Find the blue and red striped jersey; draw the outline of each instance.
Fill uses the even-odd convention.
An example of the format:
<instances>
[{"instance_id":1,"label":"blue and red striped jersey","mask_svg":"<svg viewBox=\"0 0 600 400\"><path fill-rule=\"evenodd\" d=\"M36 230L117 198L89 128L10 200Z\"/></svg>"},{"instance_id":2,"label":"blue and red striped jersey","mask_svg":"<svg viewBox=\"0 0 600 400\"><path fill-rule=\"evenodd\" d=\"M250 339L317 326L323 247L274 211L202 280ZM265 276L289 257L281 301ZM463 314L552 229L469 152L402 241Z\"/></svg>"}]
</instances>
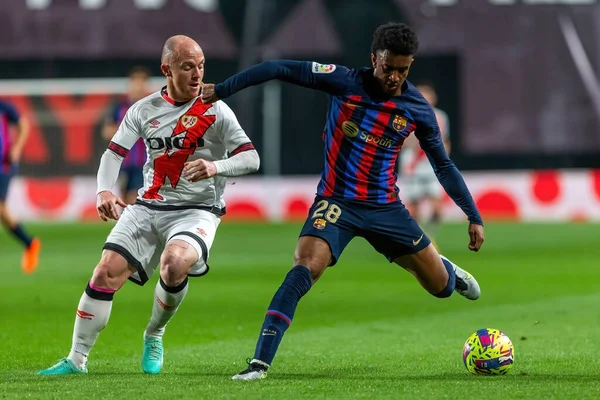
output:
<instances>
[{"instance_id":1,"label":"blue and red striped jersey","mask_svg":"<svg viewBox=\"0 0 600 400\"><path fill-rule=\"evenodd\" d=\"M340 96L332 96L323 137L325 144L325 164L317 192L323 196L380 203L389 203L397 200L398 196L396 165L398 155L405 138L416 129L416 120L399 99L386 99L376 100L363 91L355 90ZM363 74L369 72L357 70L350 73L360 79Z\"/></svg>"},{"instance_id":2,"label":"blue and red striped jersey","mask_svg":"<svg viewBox=\"0 0 600 400\"><path fill-rule=\"evenodd\" d=\"M141 168L145 164L146 158L146 148L143 139L140 138L130 150L123 161L122 166L123 168L132 167L137 167ZM131 107L132 103L126 100L116 104L112 112L112 119L115 124L120 124L129 108Z\"/></svg>"},{"instance_id":3,"label":"blue and red striped jersey","mask_svg":"<svg viewBox=\"0 0 600 400\"><path fill-rule=\"evenodd\" d=\"M11 166L10 152L12 141L10 126L18 123L20 116L15 107L9 102L0 100L0 169L5 170Z\"/></svg>"},{"instance_id":4,"label":"blue and red striped jersey","mask_svg":"<svg viewBox=\"0 0 600 400\"><path fill-rule=\"evenodd\" d=\"M319 195L347 200L387 204L398 200L396 161L403 142L409 134L414 132L431 163L440 182L448 194L465 213L471 222L482 224L481 218L462 176L445 151L434 111L416 88L406 80L400 96L383 95L374 77L372 68L352 69L343 66L305 61L273 60L256 65L231 77L224 82L215 86L215 92L219 98L225 98L247 87L273 79L277 79L326 92L331 96L323 138L325 143L325 163L317 192Z\"/></svg>"}]
</instances>

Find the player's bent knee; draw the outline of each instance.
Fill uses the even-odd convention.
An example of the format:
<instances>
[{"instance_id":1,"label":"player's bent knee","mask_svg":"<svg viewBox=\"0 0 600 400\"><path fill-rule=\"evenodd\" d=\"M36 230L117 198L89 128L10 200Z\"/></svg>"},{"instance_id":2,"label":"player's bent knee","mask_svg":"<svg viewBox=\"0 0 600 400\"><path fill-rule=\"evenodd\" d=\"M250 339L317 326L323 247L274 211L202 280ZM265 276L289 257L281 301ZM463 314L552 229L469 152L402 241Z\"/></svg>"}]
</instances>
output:
<instances>
[{"instance_id":1,"label":"player's bent knee","mask_svg":"<svg viewBox=\"0 0 600 400\"><path fill-rule=\"evenodd\" d=\"M133 271L124 257L111 251L105 251L100 261L94 270L92 278L89 282L96 287L117 290L121 288Z\"/></svg>"},{"instance_id":2,"label":"player's bent knee","mask_svg":"<svg viewBox=\"0 0 600 400\"><path fill-rule=\"evenodd\" d=\"M183 263L181 259L171 256L165 256L161 258L160 276L164 283L169 286L176 286L184 280L191 265L191 263L188 267L187 263Z\"/></svg>"},{"instance_id":3,"label":"player's bent knee","mask_svg":"<svg viewBox=\"0 0 600 400\"><path fill-rule=\"evenodd\" d=\"M323 264L313 263L307 260L302 261L301 259L299 262L294 265L298 266L302 266L306 268L310 271L313 282L316 282L320 277L323 273L327 267L327 264Z\"/></svg>"},{"instance_id":4,"label":"player's bent knee","mask_svg":"<svg viewBox=\"0 0 600 400\"><path fill-rule=\"evenodd\" d=\"M303 266L307 268L311 273L313 281L318 280L325 270L330 264L329 260L325 258L306 257L302 258L295 258L294 266Z\"/></svg>"},{"instance_id":5,"label":"player's bent knee","mask_svg":"<svg viewBox=\"0 0 600 400\"><path fill-rule=\"evenodd\" d=\"M185 241L176 239L169 242L169 243L161 255L160 264L160 276L164 283L169 286L176 286L184 281L190 268L195 264L200 256L201 256L195 248Z\"/></svg>"},{"instance_id":6,"label":"player's bent knee","mask_svg":"<svg viewBox=\"0 0 600 400\"><path fill-rule=\"evenodd\" d=\"M323 272L332 262L332 254L328 243L324 240L320 238L311 236L302 236L299 240L294 256L294 265L300 265L304 266L310 270L314 281L317 280Z\"/></svg>"}]
</instances>

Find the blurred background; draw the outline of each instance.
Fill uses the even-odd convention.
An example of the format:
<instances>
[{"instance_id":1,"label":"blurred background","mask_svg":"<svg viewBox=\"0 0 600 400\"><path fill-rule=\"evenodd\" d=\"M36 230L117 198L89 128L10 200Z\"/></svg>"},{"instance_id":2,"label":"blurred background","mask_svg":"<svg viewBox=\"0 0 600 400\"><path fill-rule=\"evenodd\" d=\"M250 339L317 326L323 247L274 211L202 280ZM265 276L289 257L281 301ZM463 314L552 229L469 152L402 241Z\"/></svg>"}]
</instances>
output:
<instances>
[{"instance_id":1,"label":"blurred background","mask_svg":"<svg viewBox=\"0 0 600 400\"><path fill-rule=\"evenodd\" d=\"M8 158L3 135L20 135L15 112L30 126L18 170L10 186L7 203L13 223L0 200L0 220L11 229L0 229L1 292L6 300L0 312L0 341L5 344L0 365L0 398L87 398L101 390L104 398L271 398L375 398L390 399L485 398L500 392L503 399L600 398L600 358L588 349L600 348L599 289L600 151L600 0L0 0L0 99L14 105L15 113L0 104L0 157ZM127 283L119 292L108 324L92 353L89 379L50 380L34 377L35 372L51 365L69 350L75 307L113 223L101 224L96 212L96 174L101 156L129 104L141 95L161 88L160 53L166 37L186 33L200 43L207 57L205 82L218 82L264 59L285 58L342 64L356 69L368 65L373 30L387 21L407 22L417 31L421 43L409 76L434 103L452 158L462 172L486 223L486 241L480 253L469 252L464 214L431 181L430 166L417 173L418 151L407 140L399 167L400 198L407 202L414 177L422 172L428 182L412 189L429 193L417 218L445 255L477 277L484 295L475 303L456 296L443 301L429 295L403 269L392 266L363 239L354 239L335 268L303 299L265 385L232 385L231 376L245 368L271 297L292 264L297 235L311 205L323 162L322 132L329 100L325 94L275 81L244 91L227 99L262 156L260 173L230 180L226 190L227 212L210 252L211 272L205 278L191 279L186 300L167 329L165 373L153 380L140 373L141 338L150 314L157 274L142 288ZM517 362L506 379L472 379L463 367L462 346L474 331L486 327L501 329L514 341ZM138 189L139 181L125 179L145 155L132 150L118 190Z\"/></svg>"},{"instance_id":2,"label":"blurred background","mask_svg":"<svg viewBox=\"0 0 600 400\"><path fill-rule=\"evenodd\" d=\"M159 68L161 45L172 34L187 34L201 43L207 58L205 82L219 82L250 65L272 58L303 59L358 68L368 65L373 29L388 21L406 22L417 30L421 45L408 80L416 83L426 81L437 90L438 107L446 113L453 160L463 173L485 218L528 220L599 220L600 216L600 85L598 78L600 58L600 5L593 0L132 0L3 0L0 9L0 98L11 102L30 123L30 134L8 196L8 206L15 218L26 220L68 220L95 219L95 174L107 141L101 130L127 92L129 71L136 66L146 67L151 75L147 90L159 89L163 83ZM263 157L261 172L255 176L237 179L227 190L229 219L302 220L312 200L323 160L321 135L328 101L326 94L274 82L239 93L227 100ZM463 219L462 214L447 198L443 202L445 219Z\"/></svg>"}]
</instances>

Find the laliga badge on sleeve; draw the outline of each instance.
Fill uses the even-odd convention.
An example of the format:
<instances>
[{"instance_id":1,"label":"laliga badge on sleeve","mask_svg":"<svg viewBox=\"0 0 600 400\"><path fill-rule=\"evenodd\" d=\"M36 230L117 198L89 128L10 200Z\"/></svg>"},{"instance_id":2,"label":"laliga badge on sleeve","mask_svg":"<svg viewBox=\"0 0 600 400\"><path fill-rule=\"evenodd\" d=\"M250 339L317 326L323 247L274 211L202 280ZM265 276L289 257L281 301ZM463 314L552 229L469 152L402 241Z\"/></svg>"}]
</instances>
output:
<instances>
[{"instance_id":1,"label":"laliga badge on sleeve","mask_svg":"<svg viewBox=\"0 0 600 400\"><path fill-rule=\"evenodd\" d=\"M336 67L334 64L321 64L314 62L312 64L312 72L315 73L329 74L335 71Z\"/></svg>"}]
</instances>

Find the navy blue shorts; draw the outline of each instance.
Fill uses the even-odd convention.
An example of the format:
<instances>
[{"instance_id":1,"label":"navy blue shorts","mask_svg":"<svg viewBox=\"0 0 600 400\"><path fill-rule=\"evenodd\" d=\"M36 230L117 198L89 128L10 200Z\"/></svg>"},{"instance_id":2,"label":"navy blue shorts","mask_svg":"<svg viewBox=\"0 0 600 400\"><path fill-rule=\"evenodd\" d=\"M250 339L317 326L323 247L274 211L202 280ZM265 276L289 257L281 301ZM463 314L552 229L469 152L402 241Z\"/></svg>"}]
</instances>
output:
<instances>
[{"instance_id":1,"label":"navy blue shorts","mask_svg":"<svg viewBox=\"0 0 600 400\"><path fill-rule=\"evenodd\" d=\"M16 167L0 166L0 201L4 202L7 198L9 186L11 180L15 174Z\"/></svg>"},{"instance_id":2,"label":"navy blue shorts","mask_svg":"<svg viewBox=\"0 0 600 400\"><path fill-rule=\"evenodd\" d=\"M310 209L308 217L299 236L314 236L325 240L329 245L333 257L332 266L336 263L347 244L356 236L364 237L378 252L382 254L391 262L398 257L415 253L427 247L431 242L405 207L400 201L384 204L354 202L317 196L314 203Z\"/></svg>"},{"instance_id":3,"label":"navy blue shorts","mask_svg":"<svg viewBox=\"0 0 600 400\"><path fill-rule=\"evenodd\" d=\"M121 173L122 173L125 179L124 191L126 192L139 190L143 185L143 168L136 166L126 166L121 169Z\"/></svg>"}]
</instances>

